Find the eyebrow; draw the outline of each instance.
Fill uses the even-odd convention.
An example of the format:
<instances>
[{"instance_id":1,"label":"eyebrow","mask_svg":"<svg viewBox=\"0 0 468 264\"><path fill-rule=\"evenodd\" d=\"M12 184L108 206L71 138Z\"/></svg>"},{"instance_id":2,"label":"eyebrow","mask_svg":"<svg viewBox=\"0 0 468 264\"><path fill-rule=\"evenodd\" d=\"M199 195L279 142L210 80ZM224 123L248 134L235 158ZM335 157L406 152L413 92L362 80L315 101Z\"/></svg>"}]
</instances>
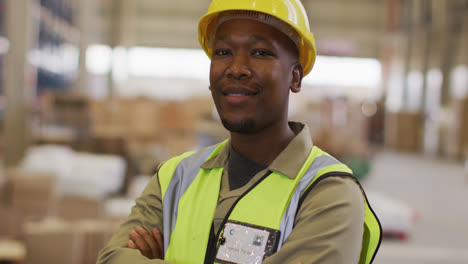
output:
<instances>
[{"instance_id":1,"label":"eyebrow","mask_svg":"<svg viewBox=\"0 0 468 264\"><path fill-rule=\"evenodd\" d=\"M263 42L270 45L271 46L270 40L269 42L265 37L258 35L252 35L249 37L249 41L254 42ZM232 35L223 35L216 38L215 39L215 40L222 41L229 41L232 39L231 36Z\"/></svg>"},{"instance_id":2,"label":"eyebrow","mask_svg":"<svg viewBox=\"0 0 468 264\"><path fill-rule=\"evenodd\" d=\"M261 36L257 35L253 35L249 37L249 40L261 42L270 42L268 41L267 40L267 39Z\"/></svg>"}]
</instances>

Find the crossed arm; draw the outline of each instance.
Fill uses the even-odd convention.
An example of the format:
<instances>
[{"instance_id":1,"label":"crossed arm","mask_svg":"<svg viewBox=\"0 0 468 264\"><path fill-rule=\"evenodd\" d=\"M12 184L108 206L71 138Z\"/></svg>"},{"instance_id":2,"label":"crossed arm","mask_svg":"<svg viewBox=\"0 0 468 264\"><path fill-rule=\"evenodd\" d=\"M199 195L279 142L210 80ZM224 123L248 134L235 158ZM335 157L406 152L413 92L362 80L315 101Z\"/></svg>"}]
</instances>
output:
<instances>
[{"instance_id":1,"label":"crossed arm","mask_svg":"<svg viewBox=\"0 0 468 264\"><path fill-rule=\"evenodd\" d=\"M306 200L299 210L295 222L294 229L279 251L264 260L263 264L282 263L323 263L332 264L357 263L360 255L364 220L364 204L362 194L358 186L352 180L335 177L322 180L314 187L314 191L307 196ZM157 183L158 190L155 191L154 183L150 183L130 215L129 220L124 224L104 250L100 252L97 264L154 263L169 263L161 259L164 255L160 221L161 217L157 207L149 206L160 203L160 196L154 194L159 192L159 183ZM153 259L150 263L147 259Z\"/></svg>"},{"instance_id":2,"label":"crossed arm","mask_svg":"<svg viewBox=\"0 0 468 264\"><path fill-rule=\"evenodd\" d=\"M265 259L263 263L358 263L362 240L363 224L363 214L364 208L362 195L358 187L352 180L339 178L329 178L319 183L316 188L307 199L313 199L317 201L330 201L326 203L304 203L298 213L295 224L295 228L282 247L277 253ZM149 259L163 258L164 254L162 235L156 227L150 232L139 226L130 232L126 247L138 250Z\"/></svg>"},{"instance_id":3,"label":"crossed arm","mask_svg":"<svg viewBox=\"0 0 468 264\"><path fill-rule=\"evenodd\" d=\"M138 249L141 253L141 254L150 259L163 259L164 255L164 251L162 247L163 243L162 236L159 230L156 228L153 229L151 234L146 230L139 226L136 229L131 231L129 235L130 235L130 239L127 243L128 248L134 249ZM297 262L297 264L302 264L302 262Z\"/></svg>"},{"instance_id":4,"label":"crossed arm","mask_svg":"<svg viewBox=\"0 0 468 264\"><path fill-rule=\"evenodd\" d=\"M163 240L161 232L157 228L153 228L151 235L147 230L140 226L136 226L135 230L130 231L129 236L130 238L127 243L127 247L133 249L138 249L141 253L141 254L150 259L163 259L164 257Z\"/></svg>"}]
</instances>

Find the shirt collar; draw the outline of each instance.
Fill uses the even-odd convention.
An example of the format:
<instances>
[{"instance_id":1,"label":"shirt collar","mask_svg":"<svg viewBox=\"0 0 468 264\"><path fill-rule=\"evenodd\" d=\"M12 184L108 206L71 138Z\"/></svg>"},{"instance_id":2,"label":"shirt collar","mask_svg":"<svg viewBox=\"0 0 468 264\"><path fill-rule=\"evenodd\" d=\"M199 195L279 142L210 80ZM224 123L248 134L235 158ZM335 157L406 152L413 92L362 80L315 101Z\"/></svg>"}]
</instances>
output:
<instances>
[{"instance_id":1,"label":"shirt collar","mask_svg":"<svg viewBox=\"0 0 468 264\"><path fill-rule=\"evenodd\" d=\"M271 171L280 173L292 179L296 178L297 175L308 156L313 145L309 130L307 126L301 123L295 122L289 122L289 126L296 135L287 146L273 161L268 167L267 169ZM231 142L230 139L218 155L204 162L201 166L201 168L208 169L224 167L228 161Z\"/></svg>"}]
</instances>

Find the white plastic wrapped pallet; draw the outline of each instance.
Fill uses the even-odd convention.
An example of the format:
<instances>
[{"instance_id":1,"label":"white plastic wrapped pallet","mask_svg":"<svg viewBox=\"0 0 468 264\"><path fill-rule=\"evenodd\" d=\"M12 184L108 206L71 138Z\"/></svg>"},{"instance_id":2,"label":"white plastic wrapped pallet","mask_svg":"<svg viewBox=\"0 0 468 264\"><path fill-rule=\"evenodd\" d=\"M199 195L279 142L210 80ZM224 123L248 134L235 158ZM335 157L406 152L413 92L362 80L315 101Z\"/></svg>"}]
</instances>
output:
<instances>
[{"instance_id":1,"label":"white plastic wrapped pallet","mask_svg":"<svg viewBox=\"0 0 468 264\"><path fill-rule=\"evenodd\" d=\"M126 170L126 163L123 157L115 155L105 155L80 152L75 152L70 148L64 146L52 145L42 145L29 148L21 164L21 169L25 171L36 172L43 172L52 173L56 175L58 179L59 193L98 198L105 197L110 194L119 191L123 184Z\"/></svg>"},{"instance_id":2,"label":"white plastic wrapped pallet","mask_svg":"<svg viewBox=\"0 0 468 264\"><path fill-rule=\"evenodd\" d=\"M374 211L377 215L381 224L384 237L385 236L390 236L402 239L407 239L410 235L414 226L418 219L419 215L415 209L405 202L388 196L376 191L371 191L367 190L366 193L369 200Z\"/></svg>"}]
</instances>

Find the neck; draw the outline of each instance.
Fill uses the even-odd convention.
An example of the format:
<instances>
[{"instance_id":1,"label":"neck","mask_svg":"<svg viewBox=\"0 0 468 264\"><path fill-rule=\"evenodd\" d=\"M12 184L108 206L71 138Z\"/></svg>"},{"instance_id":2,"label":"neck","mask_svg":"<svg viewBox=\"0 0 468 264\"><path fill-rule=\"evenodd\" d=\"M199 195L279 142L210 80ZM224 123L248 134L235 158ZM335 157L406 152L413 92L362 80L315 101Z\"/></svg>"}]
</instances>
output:
<instances>
[{"instance_id":1,"label":"neck","mask_svg":"<svg viewBox=\"0 0 468 264\"><path fill-rule=\"evenodd\" d=\"M286 123L279 128L277 127L270 127L256 133L246 134L231 132L231 142L233 149L246 158L261 164L269 165L284 149L295 136L286 121Z\"/></svg>"}]
</instances>

